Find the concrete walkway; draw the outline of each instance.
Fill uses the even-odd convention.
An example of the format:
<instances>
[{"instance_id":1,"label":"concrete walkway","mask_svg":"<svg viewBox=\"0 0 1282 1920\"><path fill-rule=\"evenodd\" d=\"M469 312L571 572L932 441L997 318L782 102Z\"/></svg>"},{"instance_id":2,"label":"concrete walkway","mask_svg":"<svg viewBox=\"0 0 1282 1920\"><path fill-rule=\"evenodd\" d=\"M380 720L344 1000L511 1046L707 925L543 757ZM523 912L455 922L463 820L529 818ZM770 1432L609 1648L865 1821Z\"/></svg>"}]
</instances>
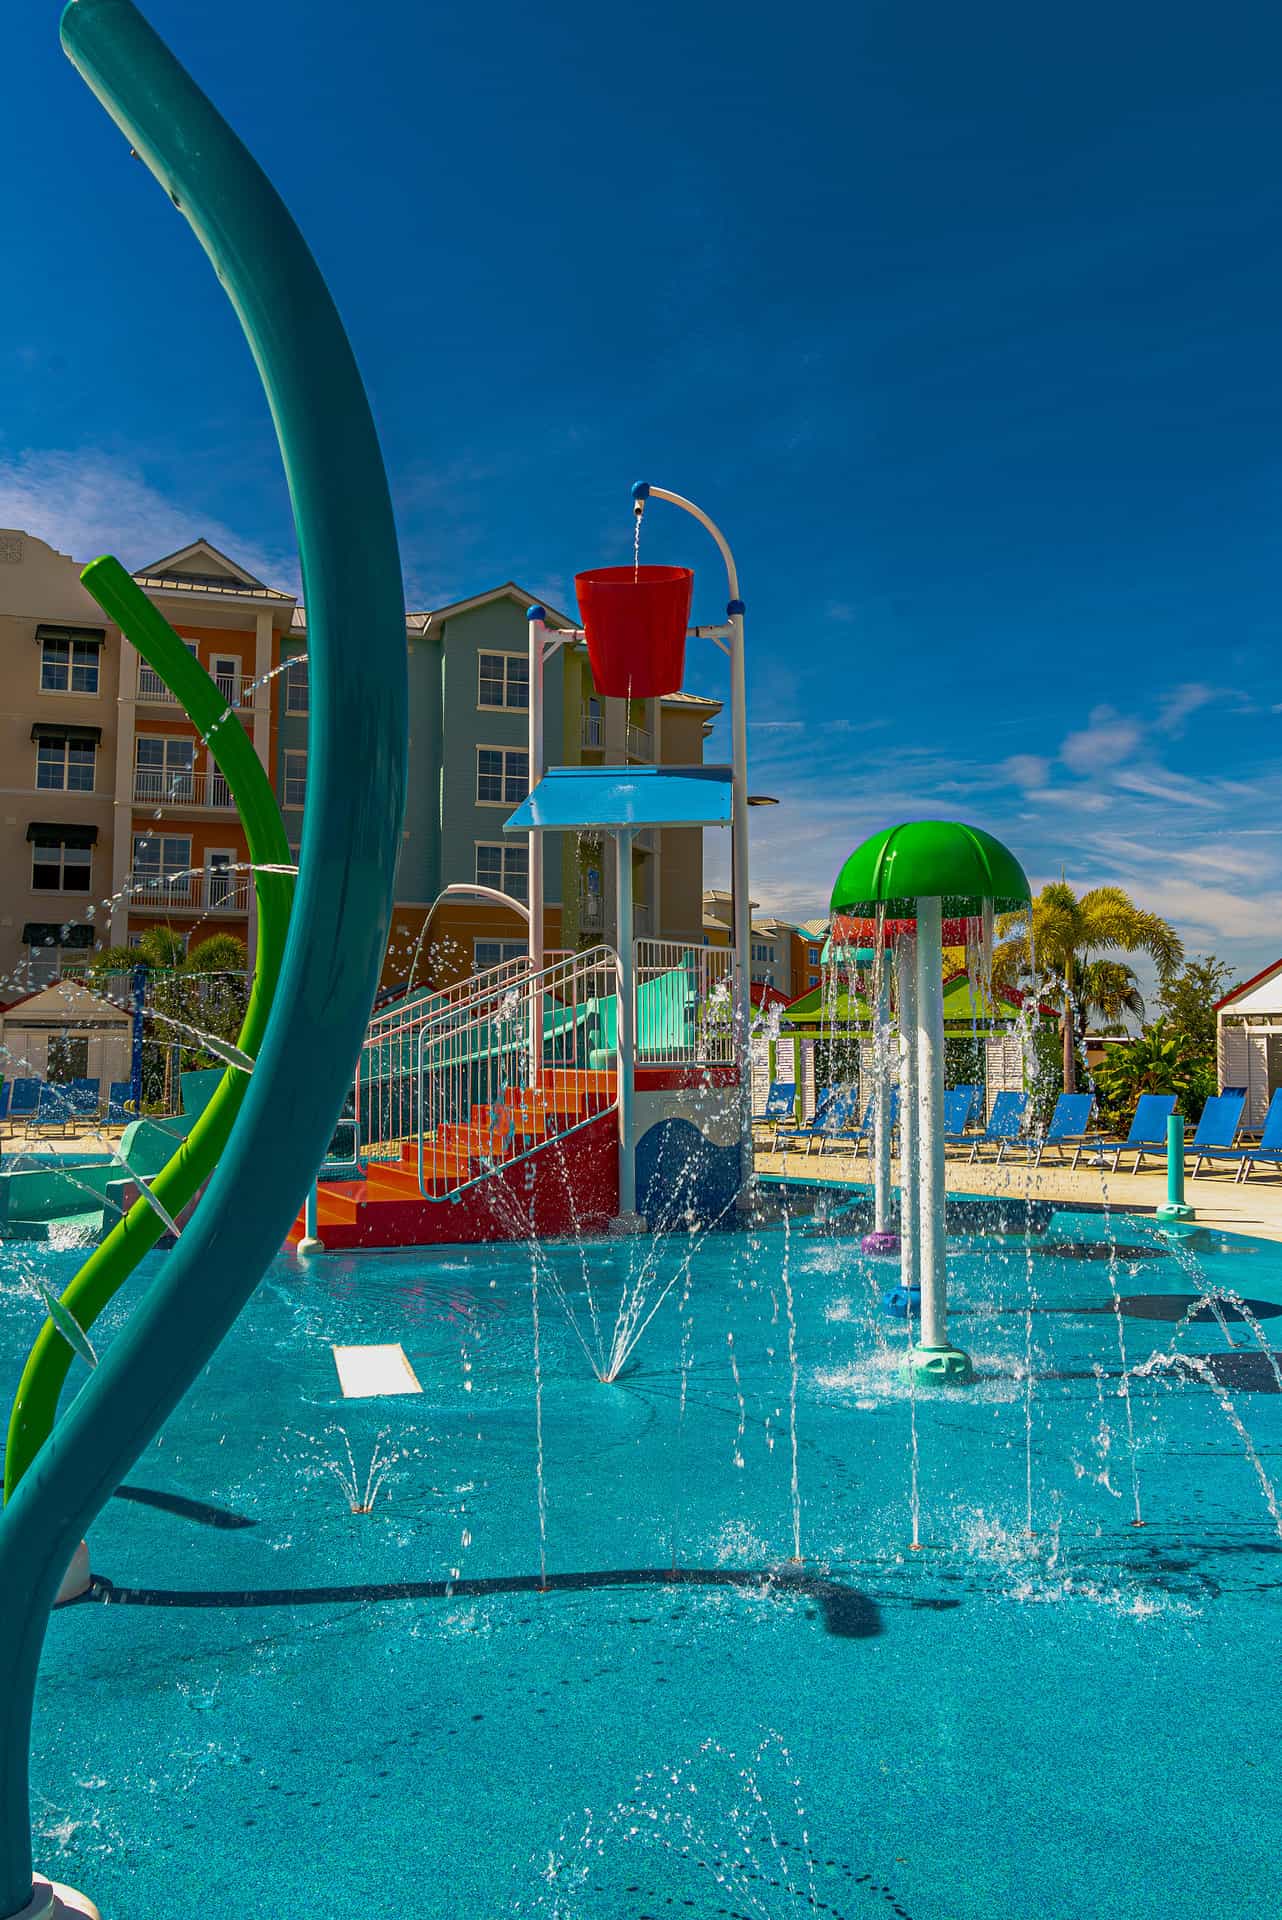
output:
<instances>
[{"instance_id":1,"label":"concrete walkway","mask_svg":"<svg viewBox=\"0 0 1282 1920\"><path fill-rule=\"evenodd\" d=\"M947 1156L947 1185L950 1192L1048 1200L1080 1210L1101 1210L1104 1206L1150 1215L1166 1200L1165 1162L1137 1175L1082 1167L1075 1172L1047 1157L1036 1170L1013 1156L997 1166L991 1161L970 1163L965 1153ZM1198 1225L1282 1242L1282 1177L1270 1172L1260 1172L1238 1185L1231 1169L1186 1182L1186 1202L1194 1208ZM871 1186L870 1159L830 1146L823 1151L755 1152L756 1171L761 1174Z\"/></svg>"}]
</instances>

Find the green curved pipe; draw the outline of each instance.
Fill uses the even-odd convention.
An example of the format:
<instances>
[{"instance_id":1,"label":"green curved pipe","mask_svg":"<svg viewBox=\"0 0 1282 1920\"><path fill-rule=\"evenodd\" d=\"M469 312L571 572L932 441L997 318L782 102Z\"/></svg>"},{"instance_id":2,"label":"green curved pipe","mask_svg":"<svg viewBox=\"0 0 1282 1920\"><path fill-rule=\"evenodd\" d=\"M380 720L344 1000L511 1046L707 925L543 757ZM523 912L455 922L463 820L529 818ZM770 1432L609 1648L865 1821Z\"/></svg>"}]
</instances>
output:
<instances>
[{"instance_id":1,"label":"green curved pipe","mask_svg":"<svg viewBox=\"0 0 1282 1920\"><path fill-rule=\"evenodd\" d=\"M293 891L293 875L260 871L261 865L287 866L292 858L274 792L248 735L215 683L120 563L109 555L92 562L80 575L87 589L169 688L207 743L239 809L255 874L259 936L251 993L236 1044L247 1056L257 1056L283 959ZM22 1374L11 1412L4 1461L4 1497L7 1502L54 1426L59 1398L74 1352L52 1320L45 1320ZM82 1331L86 1332L162 1233L164 1221L145 1199L139 1199L84 1262L60 1299ZM229 1067L192 1129L150 1185L169 1215L177 1217L211 1173L229 1137L249 1081L243 1071Z\"/></svg>"},{"instance_id":2,"label":"green curved pipe","mask_svg":"<svg viewBox=\"0 0 1282 1920\"><path fill-rule=\"evenodd\" d=\"M277 432L294 511L308 614L311 697L308 800L297 889L276 996L236 1124L194 1216L0 1512L0 1918L11 1920L29 1904L32 1885L29 1754L36 1677L51 1604L76 1544L217 1348L285 1238L319 1165L354 1072L385 949L403 815L407 744L406 644L399 555L385 471L360 374L329 291L296 226L261 169L129 0L72 0L62 18L62 45L133 149L192 225L237 313L258 367Z\"/></svg>"}]
</instances>

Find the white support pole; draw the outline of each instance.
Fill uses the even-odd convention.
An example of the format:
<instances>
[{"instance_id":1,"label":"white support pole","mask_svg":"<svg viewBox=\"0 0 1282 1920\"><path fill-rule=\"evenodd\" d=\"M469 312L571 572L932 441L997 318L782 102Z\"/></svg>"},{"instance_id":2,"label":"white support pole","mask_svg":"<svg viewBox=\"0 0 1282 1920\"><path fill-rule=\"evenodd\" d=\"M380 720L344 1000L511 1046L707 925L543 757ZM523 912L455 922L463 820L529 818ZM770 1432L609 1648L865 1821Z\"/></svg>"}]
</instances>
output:
<instances>
[{"instance_id":1,"label":"white support pole","mask_svg":"<svg viewBox=\"0 0 1282 1920\"><path fill-rule=\"evenodd\" d=\"M532 792L544 772L543 690L546 630L543 607L534 606L529 609L529 720L528 733L529 785ZM539 972L543 964L544 938L543 842L541 833L531 831L528 837L528 904L529 908L528 951L531 973Z\"/></svg>"},{"instance_id":2,"label":"white support pole","mask_svg":"<svg viewBox=\"0 0 1282 1920\"><path fill-rule=\"evenodd\" d=\"M917 901L917 991L918 1155L921 1167L919 1238L920 1244L922 1302L919 1346L928 1350L947 1350L945 1196L945 1148L943 1134L944 1066L942 947L942 901L937 897L925 897Z\"/></svg>"},{"instance_id":3,"label":"white support pole","mask_svg":"<svg viewBox=\"0 0 1282 1920\"><path fill-rule=\"evenodd\" d=\"M731 615L730 657L731 671L732 775L732 852L735 965L735 1017L739 1037L740 1091L741 1198L749 1199L754 1166L752 1122L751 1047L751 908L747 787L746 678L743 612L737 611ZM731 562L731 606L740 606Z\"/></svg>"},{"instance_id":4,"label":"white support pole","mask_svg":"<svg viewBox=\"0 0 1282 1920\"><path fill-rule=\"evenodd\" d=\"M917 1106L917 1031L916 940L907 935L896 942L900 1075L900 1223L901 1283L904 1288L918 1288L920 1284L918 1111Z\"/></svg>"},{"instance_id":5,"label":"white support pole","mask_svg":"<svg viewBox=\"0 0 1282 1920\"><path fill-rule=\"evenodd\" d=\"M324 1251L324 1244L318 1233L318 1182L314 1179L306 1195L304 1211L304 1234L298 1244L297 1250L300 1256L306 1256Z\"/></svg>"},{"instance_id":6,"label":"white support pole","mask_svg":"<svg viewBox=\"0 0 1282 1920\"><path fill-rule=\"evenodd\" d=\"M634 1117L634 1060L635 948L633 931L632 830L622 829L615 833L616 859L617 933L619 968L616 1025L618 1096L620 1220L627 1226L636 1218L636 1201Z\"/></svg>"},{"instance_id":7,"label":"white support pole","mask_svg":"<svg viewBox=\"0 0 1282 1920\"><path fill-rule=\"evenodd\" d=\"M890 1231L891 1155L890 1018L890 953L883 947L877 952L876 961L879 977L876 1005L873 1056L875 1082L873 1148L874 1172L874 1232L880 1236Z\"/></svg>"}]
</instances>

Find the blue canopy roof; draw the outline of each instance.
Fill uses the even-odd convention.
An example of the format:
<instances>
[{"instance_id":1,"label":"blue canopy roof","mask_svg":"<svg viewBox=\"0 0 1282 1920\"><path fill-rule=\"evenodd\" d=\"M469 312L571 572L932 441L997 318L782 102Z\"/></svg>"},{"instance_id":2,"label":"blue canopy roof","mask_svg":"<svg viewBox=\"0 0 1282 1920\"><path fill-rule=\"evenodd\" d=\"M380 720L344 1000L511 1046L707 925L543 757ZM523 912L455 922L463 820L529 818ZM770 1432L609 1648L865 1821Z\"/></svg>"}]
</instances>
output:
<instances>
[{"instance_id":1,"label":"blue canopy roof","mask_svg":"<svg viewBox=\"0 0 1282 1920\"><path fill-rule=\"evenodd\" d=\"M571 831L598 828L611 830L673 826L728 826L732 816L732 772L728 766L679 767L610 765L551 768L504 825L507 832Z\"/></svg>"}]
</instances>

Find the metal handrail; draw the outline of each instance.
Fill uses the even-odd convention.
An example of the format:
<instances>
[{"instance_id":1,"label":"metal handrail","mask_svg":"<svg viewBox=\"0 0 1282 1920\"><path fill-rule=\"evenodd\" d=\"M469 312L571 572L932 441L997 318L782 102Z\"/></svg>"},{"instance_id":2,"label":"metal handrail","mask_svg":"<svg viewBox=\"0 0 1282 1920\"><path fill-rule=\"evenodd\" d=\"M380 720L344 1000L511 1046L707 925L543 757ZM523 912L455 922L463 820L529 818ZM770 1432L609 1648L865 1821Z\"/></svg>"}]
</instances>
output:
<instances>
[{"instance_id":1,"label":"metal handrail","mask_svg":"<svg viewBox=\"0 0 1282 1920\"><path fill-rule=\"evenodd\" d=\"M611 1065L593 1067L588 1056L589 1015L610 990L615 995L616 1035L620 969L616 951L603 945L550 964L516 982L488 985L469 1005L447 1010L418 1032L415 1083L418 1184L422 1198L433 1202L451 1199L503 1167L520 1163L544 1146L568 1136L617 1107L619 1095L617 1051ZM544 1023L551 1002L551 1028ZM430 1043L436 1058L426 1057Z\"/></svg>"}]
</instances>

